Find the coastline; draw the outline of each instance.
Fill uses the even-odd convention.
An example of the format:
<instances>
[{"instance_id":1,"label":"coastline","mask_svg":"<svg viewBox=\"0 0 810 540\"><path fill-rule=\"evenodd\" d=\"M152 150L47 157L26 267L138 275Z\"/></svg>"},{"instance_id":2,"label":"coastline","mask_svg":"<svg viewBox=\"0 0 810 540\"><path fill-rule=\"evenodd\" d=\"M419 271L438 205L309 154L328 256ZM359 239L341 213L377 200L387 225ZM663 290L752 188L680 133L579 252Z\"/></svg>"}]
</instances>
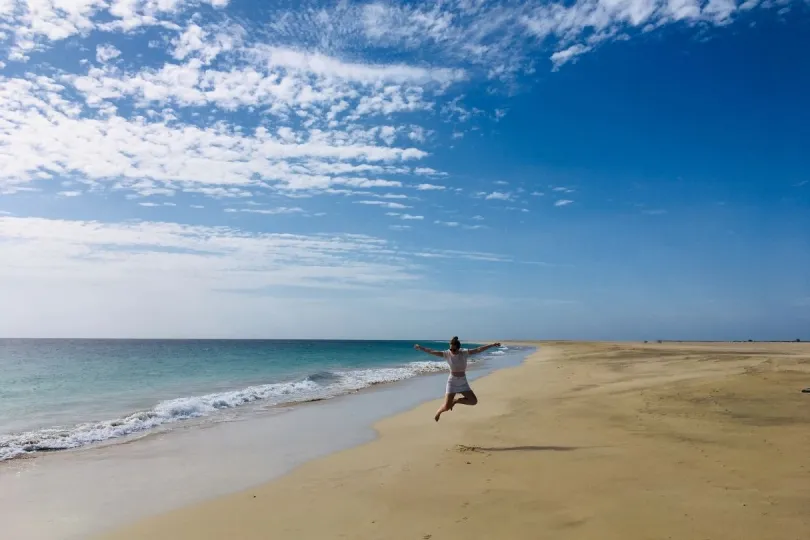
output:
<instances>
[{"instance_id":1,"label":"coastline","mask_svg":"<svg viewBox=\"0 0 810 540\"><path fill-rule=\"evenodd\" d=\"M11 391L11 397L0 411L0 463L22 457L95 446L196 423L216 422L218 418L241 415L254 409L263 410L334 398L375 386L446 371L446 363L414 351L410 342L398 341L210 340L142 340L136 345L129 340L20 340L4 348L0 361L0 387ZM36 394L26 394L26 387L17 388L18 380L38 381L43 386ZM498 351L483 355L483 359L504 354ZM91 384L87 375L97 372L97 379Z\"/></svg>"},{"instance_id":2,"label":"coastline","mask_svg":"<svg viewBox=\"0 0 810 540\"><path fill-rule=\"evenodd\" d=\"M430 420L436 399L376 423L376 439L301 465L285 475L260 486L171 511L97 536L104 540L164 539L171 540L297 538L537 538L537 530L561 539L726 538L759 540L804 537L810 524L810 475L804 457L809 440L810 406L799 390L810 380L810 348L805 344L654 344L541 342L540 349L515 368L498 370L474 384L481 405L447 413L437 425Z\"/></svg>"},{"instance_id":3,"label":"coastline","mask_svg":"<svg viewBox=\"0 0 810 540\"><path fill-rule=\"evenodd\" d=\"M234 493L279 477L306 462L374 440L377 435L373 427L379 420L409 410L425 401L439 399L447 373L439 372L385 384L378 384L326 400L260 408L233 418L208 424L194 421L175 424L171 430L159 431L82 448L42 454L0 463L0 505L9 513L3 529L12 537L30 540L79 540L93 534L168 511ZM486 360L472 369L469 376L472 381L505 367L523 362L529 350L515 350Z\"/></svg>"}]
</instances>

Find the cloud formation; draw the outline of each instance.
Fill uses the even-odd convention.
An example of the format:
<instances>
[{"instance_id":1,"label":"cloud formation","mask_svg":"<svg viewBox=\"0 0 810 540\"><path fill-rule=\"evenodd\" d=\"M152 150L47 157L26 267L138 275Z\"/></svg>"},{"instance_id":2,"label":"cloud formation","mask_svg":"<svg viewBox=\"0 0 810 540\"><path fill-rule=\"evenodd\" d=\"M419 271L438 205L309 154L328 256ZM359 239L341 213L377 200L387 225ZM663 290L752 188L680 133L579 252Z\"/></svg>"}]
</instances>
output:
<instances>
[{"instance_id":1,"label":"cloud formation","mask_svg":"<svg viewBox=\"0 0 810 540\"><path fill-rule=\"evenodd\" d=\"M5 265L0 273L3 280L47 280L58 275L61 281L83 283L87 280L124 282L132 279L134 287L147 281L159 282L164 278L193 280L202 290L210 288L240 290L279 285L318 287L356 286L415 279L418 275L414 269L394 260L388 253L390 247L385 240L365 235L303 235L250 233L227 227L194 226L161 222L118 223L2 217L0 221L0 238L3 242L5 255L16 261L13 266Z\"/></svg>"},{"instance_id":2,"label":"cloud formation","mask_svg":"<svg viewBox=\"0 0 810 540\"><path fill-rule=\"evenodd\" d=\"M511 118L503 106L484 111L477 95L498 96L532 82L538 70L575 69L572 63L606 45L672 24L705 28L731 23L739 12L774 4L715 0L579 0L541 3L501 0L270 2L257 14L227 0L0 0L0 194L41 196L60 205L89 208L95 194L146 220L123 223L3 217L0 228L3 256L19 262L0 268L0 282L14 283L111 283L127 292L126 279L135 279L133 286L160 291L166 281L197 294L200 290L255 290L279 286L307 288L366 287L425 278L413 258L509 263L509 257L486 253L424 249L416 255L377 235L321 234L273 234L209 225L213 223L286 224L311 232L319 223L305 218L325 215L322 198L332 197L335 211L390 218L380 228L407 242L408 232L439 231L438 225L459 231L483 228L483 218L433 214L445 193L474 193L478 186L447 166L440 154L448 148L470 149L487 127L508 125ZM506 178L499 191L478 192L471 204L507 200L517 212L529 211L519 180ZM570 188L552 187L556 207L569 205ZM205 226L153 221L169 217L199 219Z\"/></svg>"},{"instance_id":3,"label":"cloud formation","mask_svg":"<svg viewBox=\"0 0 810 540\"><path fill-rule=\"evenodd\" d=\"M0 282L9 284L21 281L87 284L114 284L132 290L142 285L148 288L174 281L203 290L242 291L274 286L333 288L380 286L393 282L417 280L422 276L421 266L407 262L416 254L401 249L390 241L375 236L352 234L286 234L254 233L226 226L204 226L152 221L109 223L94 221L10 217L2 215L0 219L0 240L4 247L4 255L16 263L0 267ZM434 257L458 257L506 262L511 260L501 255L430 250ZM424 220L423 216L404 215L404 220ZM298 213L293 207L280 213Z\"/></svg>"},{"instance_id":4,"label":"cloud formation","mask_svg":"<svg viewBox=\"0 0 810 540\"><path fill-rule=\"evenodd\" d=\"M90 185L146 196L190 192L212 197L247 197L259 190L323 192L336 186L373 188L405 185L401 176L447 176L445 172L417 163L428 158L434 133L424 121L439 116L456 124L504 118L505 108L489 113L465 104L465 88L488 81L511 84L517 77L530 77L538 68L537 59L545 55L554 70L605 43L672 24L727 25L739 11L753 9L754 3L739 5L730 0L630 0L623 2L580 0L570 3L528 4L516 1L450 0L443 2L318 2L311 0L269 8L266 20L250 21L240 6L224 0L135 0L79 0L65 3L54 0L5 0L0 3L0 37L10 75L0 76L0 191L7 193L29 189L53 179L74 178ZM43 51L92 43L81 62L57 67L36 60ZM143 56L122 45L122 37L152 47L157 53ZM444 135L450 141L469 132L458 126ZM440 190L444 185L416 183L418 191Z\"/></svg>"}]
</instances>

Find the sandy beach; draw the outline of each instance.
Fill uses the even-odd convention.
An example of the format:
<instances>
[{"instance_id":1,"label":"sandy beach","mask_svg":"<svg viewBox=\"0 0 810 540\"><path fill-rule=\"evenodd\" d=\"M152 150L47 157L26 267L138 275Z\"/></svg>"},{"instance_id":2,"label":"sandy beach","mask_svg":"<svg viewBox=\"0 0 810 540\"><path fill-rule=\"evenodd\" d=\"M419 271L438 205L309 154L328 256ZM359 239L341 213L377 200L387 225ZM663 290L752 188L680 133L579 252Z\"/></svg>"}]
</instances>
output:
<instances>
[{"instance_id":1,"label":"sandy beach","mask_svg":"<svg viewBox=\"0 0 810 540\"><path fill-rule=\"evenodd\" d=\"M160 515L103 535L106 540L301 539L305 538L390 539L669 539L806 539L810 533L810 396L799 391L810 384L810 345L803 343L681 343L643 344L539 342L540 350L519 367L501 370L474 383L481 404L473 408L459 406L436 423L431 420L439 399L378 423L379 437L370 443L306 463L281 478L259 487Z\"/></svg>"}]
</instances>

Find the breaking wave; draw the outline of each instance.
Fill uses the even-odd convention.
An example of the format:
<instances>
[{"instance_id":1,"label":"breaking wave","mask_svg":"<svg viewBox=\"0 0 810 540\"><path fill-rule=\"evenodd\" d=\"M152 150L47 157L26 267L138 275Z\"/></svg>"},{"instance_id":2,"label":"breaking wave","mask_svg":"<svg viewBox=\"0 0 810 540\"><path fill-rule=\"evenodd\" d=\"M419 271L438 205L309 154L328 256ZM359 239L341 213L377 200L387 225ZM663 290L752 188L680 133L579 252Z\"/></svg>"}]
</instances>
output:
<instances>
[{"instance_id":1,"label":"breaking wave","mask_svg":"<svg viewBox=\"0 0 810 540\"><path fill-rule=\"evenodd\" d=\"M198 396L180 397L160 402L150 409L134 412L126 416L104 421L83 423L70 427L56 427L0 436L0 462L33 453L71 449L147 431L162 425L211 415L218 411L258 402L268 405L290 404L334 397L379 384L405 380L419 375L444 371L448 368L444 362L422 361L394 367L385 367L339 371L318 371L300 380L250 386L240 389Z\"/></svg>"}]
</instances>

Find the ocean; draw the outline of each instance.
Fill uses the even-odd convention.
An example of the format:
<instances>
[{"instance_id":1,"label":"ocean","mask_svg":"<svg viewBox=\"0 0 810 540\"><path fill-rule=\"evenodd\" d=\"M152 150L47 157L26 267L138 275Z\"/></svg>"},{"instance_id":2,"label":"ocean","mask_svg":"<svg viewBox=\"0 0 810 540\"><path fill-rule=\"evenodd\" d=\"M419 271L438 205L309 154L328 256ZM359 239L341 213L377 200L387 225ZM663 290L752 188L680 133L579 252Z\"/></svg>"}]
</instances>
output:
<instances>
[{"instance_id":1,"label":"ocean","mask_svg":"<svg viewBox=\"0 0 810 540\"><path fill-rule=\"evenodd\" d=\"M413 349L413 342L389 341L218 340L29 340L1 339L0 344L0 461L47 452L72 449L188 424L189 421L218 422L267 411L277 406L332 398L383 383L389 383L447 370L445 363ZM505 346L476 357L479 362L508 354ZM427 347L445 348L446 342L420 342Z\"/></svg>"}]
</instances>

